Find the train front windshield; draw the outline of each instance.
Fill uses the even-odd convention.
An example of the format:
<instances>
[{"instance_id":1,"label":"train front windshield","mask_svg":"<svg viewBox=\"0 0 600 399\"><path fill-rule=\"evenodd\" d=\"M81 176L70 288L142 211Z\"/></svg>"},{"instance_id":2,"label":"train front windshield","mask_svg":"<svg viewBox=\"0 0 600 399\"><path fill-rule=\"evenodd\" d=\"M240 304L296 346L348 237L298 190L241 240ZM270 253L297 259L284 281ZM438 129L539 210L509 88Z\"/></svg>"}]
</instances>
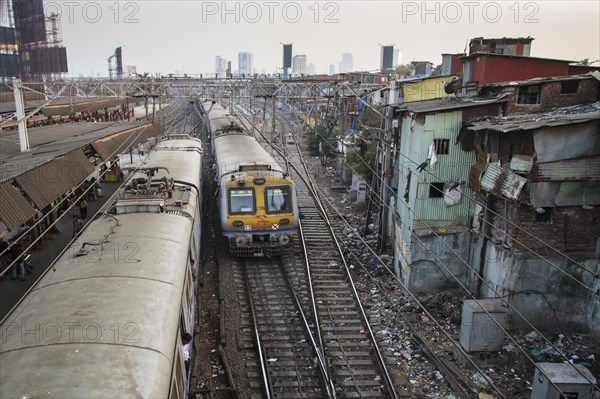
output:
<instances>
[{"instance_id":1,"label":"train front windshield","mask_svg":"<svg viewBox=\"0 0 600 399\"><path fill-rule=\"evenodd\" d=\"M291 212L291 191L289 186L284 186L280 187L270 187L265 189L265 193L266 207L267 213L287 213Z\"/></svg>"},{"instance_id":2,"label":"train front windshield","mask_svg":"<svg viewBox=\"0 0 600 399\"><path fill-rule=\"evenodd\" d=\"M255 207L254 190L251 188L245 188L243 189L238 188L234 189L229 189L229 214L251 214L255 213Z\"/></svg>"}]
</instances>

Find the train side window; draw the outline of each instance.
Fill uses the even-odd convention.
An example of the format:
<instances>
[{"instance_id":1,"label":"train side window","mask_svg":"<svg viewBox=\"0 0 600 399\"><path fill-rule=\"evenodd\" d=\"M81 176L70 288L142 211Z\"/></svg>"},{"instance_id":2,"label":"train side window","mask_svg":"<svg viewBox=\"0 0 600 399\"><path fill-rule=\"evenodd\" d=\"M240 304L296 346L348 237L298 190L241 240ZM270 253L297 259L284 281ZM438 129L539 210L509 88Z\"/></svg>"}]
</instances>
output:
<instances>
[{"instance_id":1,"label":"train side window","mask_svg":"<svg viewBox=\"0 0 600 399\"><path fill-rule=\"evenodd\" d=\"M255 203L254 188L231 188L228 190L229 208L229 214L251 214L255 213Z\"/></svg>"},{"instance_id":2,"label":"train side window","mask_svg":"<svg viewBox=\"0 0 600 399\"><path fill-rule=\"evenodd\" d=\"M291 190L289 186L281 186L279 187L269 187L265 189L266 212L270 214L275 213L291 213Z\"/></svg>"},{"instance_id":3,"label":"train side window","mask_svg":"<svg viewBox=\"0 0 600 399\"><path fill-rule=\"evenodd\" d=\"M171 388L170 389L169 399L184 399L185 395L185 378L184 371L185 367L183 363L182 348L182 343L180 338L178 336L177 343L177 347L175 353L175 357L172 372Z\"/></svg>"}]
</instances>

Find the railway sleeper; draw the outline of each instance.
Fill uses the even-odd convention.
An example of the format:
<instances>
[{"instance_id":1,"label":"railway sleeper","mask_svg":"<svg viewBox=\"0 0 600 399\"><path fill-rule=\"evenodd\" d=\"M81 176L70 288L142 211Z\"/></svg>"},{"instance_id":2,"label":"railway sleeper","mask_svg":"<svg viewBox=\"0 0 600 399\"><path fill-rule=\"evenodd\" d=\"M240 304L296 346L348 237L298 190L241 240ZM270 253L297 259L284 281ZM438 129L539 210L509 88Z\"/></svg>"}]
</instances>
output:
<instances>
[{"instance_id":1,"label":"railway sleeper","mask_svg":"<svg viewBox=\"0 0 600 399\"><path fill-rule=\"evenodd\" d=\"M387 398L388 396L386 392L378 391L361 391L360 393L358 392L341 392L336 396L339 398Z\"/></svg>"}]
</instances>

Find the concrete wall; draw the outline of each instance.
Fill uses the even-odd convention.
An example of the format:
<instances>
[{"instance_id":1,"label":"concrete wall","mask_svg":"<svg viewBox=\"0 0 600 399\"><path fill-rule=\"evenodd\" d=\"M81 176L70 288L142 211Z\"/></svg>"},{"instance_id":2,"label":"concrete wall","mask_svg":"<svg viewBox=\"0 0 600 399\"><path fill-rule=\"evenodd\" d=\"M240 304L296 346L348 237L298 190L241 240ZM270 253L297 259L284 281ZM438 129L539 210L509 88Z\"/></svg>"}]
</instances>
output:
<instances>
[{"instance_id":1,"label":"concrete wall","mask_svg":"<svg viewBox=\"0 0 600 399\"><path fill-rule=\"evenodd\" d=\"M459 286L459 282L463 284L467 284L467 268L460 258L468 260L470 232L462 232L464 233L444 234L439 237L433 236L425 236L419 237L413 236L410 251L410 263L407 269L402 270L402 278L404 283L408 285L411 291L425 291L436 290Z\"/></svg>"},{"instance_id":2,"label":"concrete wall","mask_svg":"<svg viewBox=\"0 0 600 399\"><path fill-rule=\"evenodd\" d=\"M524 254L478 237L472 241L471 252L474 266L483 258L482 271L485 283L481 284L473 272L469 272L469 287L474 288L479 287L477 294L483 298L503 297L538 329L556 332L581 331L589 332L594 340L600 341L600 298L566 275L570 275L595 290L600 289L600 280L573 263L563 258L555 257L545 257L546 261L532 254ZM600 266L597 258L576 260L595 273L600 272ZM509 323L511 328L518 327L527 329L526 323L511 309ZM485 250L482 258L482 245ZM557 269L562 269L564 273Z\"/></svg>"}]
</instances>

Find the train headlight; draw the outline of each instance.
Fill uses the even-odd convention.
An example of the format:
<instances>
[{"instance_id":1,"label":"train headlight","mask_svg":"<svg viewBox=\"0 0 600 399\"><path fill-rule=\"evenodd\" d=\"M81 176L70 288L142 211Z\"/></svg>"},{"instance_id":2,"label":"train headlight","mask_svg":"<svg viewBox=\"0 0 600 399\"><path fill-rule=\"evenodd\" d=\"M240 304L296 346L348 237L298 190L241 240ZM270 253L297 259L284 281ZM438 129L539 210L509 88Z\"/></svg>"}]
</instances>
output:
<instances>
[{"instance_id":1,"label":"train headlight","mask_svg":"<svg viewBox=\"0 0 600 399\"><path fill-rule=\"evenodd\" d=\"M242 227L244 225L243 221L236 221L238 220L234 221L233 220L232 225L234 227Z\"/></svg>"},{"instance_id":2,"label":"train headlight","mask_svg":"<svg viewBox=\"0 0 600 399\"><path fill-rule=\"evenodd\" d=\"M239 179L237 183L238 185L239 186L243 186L245 185L245 181L241 179L240 180Z\"/></svg>"},{"instance_id":3,"label":"train headlight","mask_svg":"<svg viewBox=\"0 0 600 399\"><path fill-rule=\"evenodd\" d=\"M287 245L289 243L290 239L288 235L281 235L279 238L279 243L282 245Z\"/></svg>"},{"instance_id":4,"label":"train headlight","mask_svg":"<svg viewBox=\"0 0 600 399\"><path fill-rule=\"evenodd\" d=\"M263 177L259 177L261 178L255 178L253 179L253 183L256 185L261 185L265 183L265 178Z\"/></svg>"},{"instance_id":5,"label":"train headlight","mask_svg":"<svg viewBox=\"0 0 600 399\"><path fill-rule=\"evenodd\" d=\"M290 223L289 219L285 218L283 220L282 218L279 222L280 225L288 225Z\"/></svg>"}]
</instances>

